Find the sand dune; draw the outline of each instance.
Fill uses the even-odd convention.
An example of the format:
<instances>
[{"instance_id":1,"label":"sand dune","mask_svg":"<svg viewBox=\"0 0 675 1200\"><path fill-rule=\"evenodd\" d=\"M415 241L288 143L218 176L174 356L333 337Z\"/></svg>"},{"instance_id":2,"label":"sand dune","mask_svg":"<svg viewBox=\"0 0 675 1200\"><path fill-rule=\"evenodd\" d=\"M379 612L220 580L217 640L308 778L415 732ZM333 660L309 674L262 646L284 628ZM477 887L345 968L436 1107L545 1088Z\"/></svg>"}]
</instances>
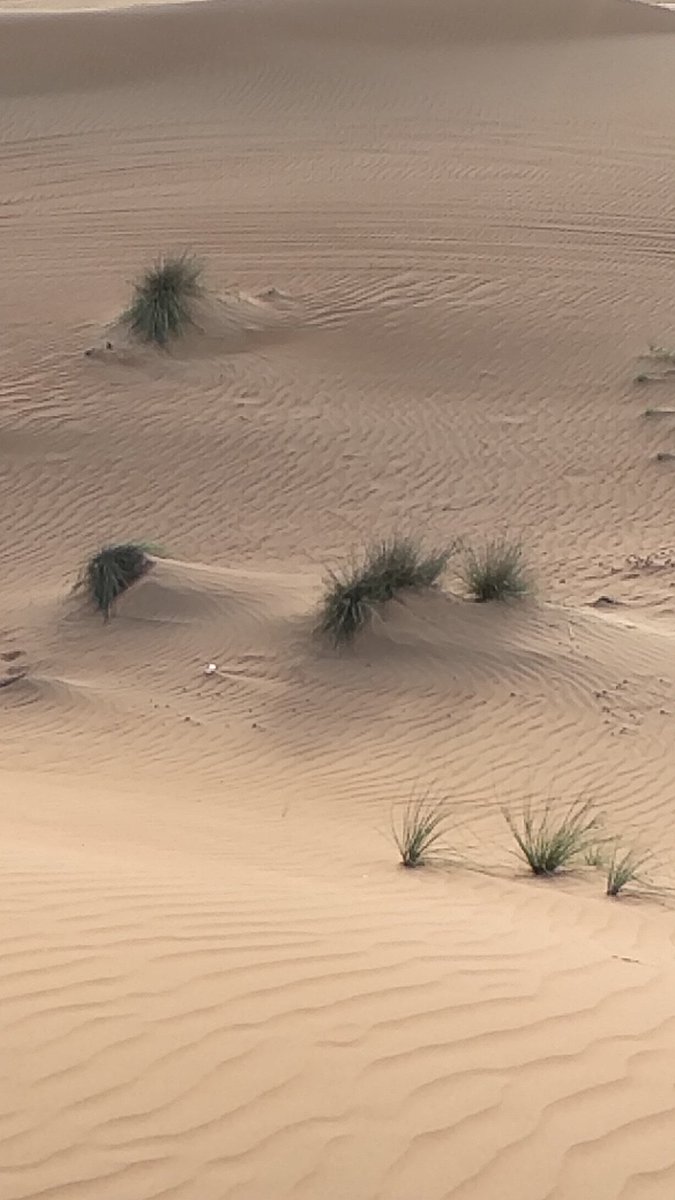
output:
<instances>
[{"instance_id":1,"label":"sand dune","mask_svg":"<svg viewBox=\"0 0 675 1200\"><path fill-rule=\"evenodd\" d=\"M615 1200L665 1200L673 1194L675 779L675 533L672 516L675 384L668 360L645 357L650 343L673 347L671 192L675 50L673 14L619 0L253 0L67 12L0 3L0 130L5 168L0 413L2 807L0 1008L2 1200ZM350 650L338 654L314 633L324 573L371 536L418 530L434 544L507 532L521 539L537 581L536 595L507 607L469 603L453 561L442 591L392 604ZM625 843L653 851L651 889L608 901L601 873L587 865L557 880L532 880L512 856L501 806L585 796ZM118 322L138 270L160 252L188 247L202 258L210 291L188 340L161 353L131 341ZM452 864L443 870L401 871L390 838L391 807L424 786L448 797L454 814ZM133 537L167 548L104 623L71 588L88 553L109 539Z\"/></svg>"}]
</instances>

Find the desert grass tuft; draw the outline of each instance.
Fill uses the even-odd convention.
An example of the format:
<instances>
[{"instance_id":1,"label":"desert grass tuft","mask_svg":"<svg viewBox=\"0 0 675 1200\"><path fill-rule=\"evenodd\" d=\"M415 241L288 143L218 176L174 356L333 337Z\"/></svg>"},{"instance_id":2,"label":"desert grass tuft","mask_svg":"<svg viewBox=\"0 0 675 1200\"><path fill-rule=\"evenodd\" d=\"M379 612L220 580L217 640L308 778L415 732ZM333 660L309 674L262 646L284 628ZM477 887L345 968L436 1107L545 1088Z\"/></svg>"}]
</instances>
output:
<instances>
[{"instance_id":1,"label":"desert grass tuft","mask_svg":"<svg viewBox=\"0 0 675 1200\"><path fill-rule=\"evenodd\" d=\"M150 549L147 545L138 543L122 543L105 546L89 559L76 586L85 590L91 602L103 615L106 621L110 618L115 601L134 583L145 575L151 566Z\"/></svg>"},{"instance_id":2,"label":"desert grass tuft","mask_svg":"<svg viewBox=\"0 0 675 1200\"><path fill-rule=\"evenodd\" d=\"M530 591L530 582L523 560L522 549L519 543L502 538L489 541L479 551L469 548L465 551L463 570L463 579L469 593L477 602L504 601L521 598Z\"/></svg>"},{"instance_id":3,"label":"desert grass tuft","mask_svg":"<svg viewBox=\"0 0 675 1200\"><path fill-rule=\"evenodd\" d=\"M593 843L584 851L583 860L587 866L599 869L605 868L607 862L606 855L601 845Z\"/></svg>"},{"instance_id":4,"label":"desert grass tuft","mask_svg":"<svg viewBox=\"0 0 675 1200\"><path fill-rule=\"evenodd\" d=\"M376 607L393 599L405 590L421 590L430 588L436 584L444 571L452 551L440 550L427 551L421 543L411 538L395 538L370 545L359 560L353 562L340 572L331 571L328 576L324 596L320 607L319 630L337 645L351 641L370 619Z\"/></svg>"},{"instance_id":5,"label":"desert grass tuft","mask_svg":"<svg viewBox=\"0 0 675 1200\"><path fill-rule=\"evenodd\" d=\"M651 856L647 854L640 856L630 849L621 855L616 848L607 865L607 873L606 894L613 897L618 896L623 889L631 882L640 882L640 872Z\"/></svg>"},{"instance_id":6,"label":"desert grass tuft","mask_svg":"<svg viewBox=\"0 0 675 1200\"><path fill-rule=\"evenodd\" d=\"M407 868L419 867L439 859L441 851L446 848L444 842L448 814L444 802L435 798L428 792L420 796L413 796L406 805L399 822L392 818L392 835L400 856L402 865Z\"/></svg>"},{"instance_id":7,"label":"desert grass tuft","mask_svg":"<svg viewBox=\"0 0 675 1200\"><path fill-rule=\"evenodd\" d=\"M520 823L515 819L507 808L503 810L505 819L517 846L517 850L533 874L540 876L550 876L571 865L578 858L588 853L593 843L598 824L589 801L573 803L562 815L556 816L550 804L546 805L537 816L529 805L524 809Z\"/></svg>"},{"instance_id":8,"label":"desert grass tuft","mask_svg":"<svg viewBox=\"0 0 675 1200\"><path fill-rule=\"evenodd\" d=\"M336 646L351 642L359 631L368 623L372 614L372 603L367 584L361 577L357 569L353 568L340 573L332 571L328 576L325 593L321 606L319 626L320 632L329 637Z\"/></svg>"},{"instance_id":9,"label":"desert grass tuft","mask_svg":"<svg viewBox=\"0 0 675 1200\"><path fill-rule=\"evenodd\" d=\"M171 338L180 337L193 322L193 301L203 293L200 281L202 269L200 264L192 255L183 255L162 257L144 272L134 285L132 301L122 318L134 335L143 341L164 347Z\"/></svg>"}]
</instances>

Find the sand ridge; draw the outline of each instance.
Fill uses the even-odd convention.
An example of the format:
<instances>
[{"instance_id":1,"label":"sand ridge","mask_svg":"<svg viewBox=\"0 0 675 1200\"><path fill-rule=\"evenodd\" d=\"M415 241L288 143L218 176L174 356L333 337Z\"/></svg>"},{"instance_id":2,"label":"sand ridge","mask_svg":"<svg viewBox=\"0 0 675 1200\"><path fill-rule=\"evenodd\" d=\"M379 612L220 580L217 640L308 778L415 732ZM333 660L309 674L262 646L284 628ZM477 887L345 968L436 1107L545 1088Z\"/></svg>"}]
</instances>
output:
<instances>
[{"instance_id":1,"label":"sand ridge","mask_svg":"<svg viewBox=\"0 0 675 1200\"><path fill-rule=\"evenodd\" d=\"M618 0L254 1L95 11L0 13L0 130L5 168L0 415L0 708L3 727L0 958L2 1200L319 1200L664 1200L672 1194L674 873L675 535L672 518L675 381L643 353L673 337L671 189L675 31L672 14ZM394 605L349 651L338 654L314 635L324 575L370 536L421 531L432 544L509 532L521 539L538 584L531 599L507 608L470 604L452 562L442 591ZM587 865L561 880L531 880L513 858L500 806L589 796L611 830L652 852L655 890L607 901L601 874ZM188 342L162 354L122 339L118 319L139 269L159 253L188 246L202 259L211 293ZM390 839L391 807L427 785L448 796L455 818L450 869L402 872ZM158 541L166 549L105 624L70 591L86 555L109 538Z\"/></svg>"}]
</instances>

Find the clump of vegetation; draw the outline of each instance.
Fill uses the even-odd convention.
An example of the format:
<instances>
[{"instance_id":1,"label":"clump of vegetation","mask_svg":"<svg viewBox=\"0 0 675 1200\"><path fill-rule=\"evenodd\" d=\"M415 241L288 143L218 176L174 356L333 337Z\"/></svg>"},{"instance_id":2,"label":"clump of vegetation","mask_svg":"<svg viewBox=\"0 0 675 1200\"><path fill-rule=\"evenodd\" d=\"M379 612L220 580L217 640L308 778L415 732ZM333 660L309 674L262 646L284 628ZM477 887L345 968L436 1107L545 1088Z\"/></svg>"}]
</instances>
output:
<instances>
[{"instance_id":1,"label":"clump of vegetation","mask_svg":"<svg viewBox=\"0 0 675 1200\"><path fill-rule=\"evenodd\" d=\"M421 796L411 798L405 807L399 823L392 819L392 834L401 859L402 865L407 868L416 868L439 859L439 852L444 848L444 840L448 815L444 802L436 799L429 792Z\"/></svg>"},{"instance_id":2,"label":"clump of vegetation","mask_svg":"<svg viewBox=\"0 0 675 1200\"><path fill-rule=\"evenodd\" d=\"M162 257L144 272L134 285L132 301L122 318L133 334L143 341L165 346L170 339L182 335L190 325L194 324L194 301L203 293L200 281L202 270L200 263L192 256L184 254L179 256Z\"/></svg>"},{"instance_id":3,"label":"clump of vegetation","mask_svg":"<svg viewBox=\"0 0 675 1200\"><path fill-rule=\"evenodd\" d=\"M367 581L362 578L356 568L339 573L331 572L328 577L325 594L322 602L319 626L320 632L330 637L335 645L351 642L357 634L369 621L372 611L372 602L369 592Z\"/></svg>"},{"instance_id":4,"label":"clump of vegetation","mask_svg":"<svg viewBox=\"0 0 675 1200\"><path fill-rule=\"evenodd\" d=\"M447 565L451 551L441 550L427 551L420 542L410 538L394 538L369 546L360 560L351 564L341 572L330 572L320 611L319 630L337 645L351 641L370 619L375 608L395 598L403 591L429 589L437 583Z\"/></svg>"},{"instance_id":5,"label":"clump of vegetation","mask_svg":"<svg viewBox=\"0 0 675 1200\"><path fill-rule=\"evenodd\" d=\"M606 857L602 845L591 843L584 853L584 862L587 866L600 869L605 867L606 863Z\"/></svg>"},{"instance_id":6,"label":"clump of vegetation","mask_svg":"<svg viewBox=\"0 0 675 1200\"><path fill-rule=\"evenodd\" d=\"M651 380L651 376L644 372L640 372L635 376L634 381L637 384L643 384L647 383Z\"/></svg>"},{"instance_id":7,"label":"clump of vegetation","mask_svg":"<svg viewBox=\"0 0 675 1200\"><path fill-rule=\"evenodd\" d=\"M463 574L465 584L471 596L478 602L503 601L521 598L530 591L530 581L524 564L521 545L503 538L489 541L479 551L469 548L465 551Z\"/></svg>"},{"instance_id":8,"label":"clump of vegetation","mask_svg":"<svg viewBox=\"0 0 675 1200\"><path fill-rule=\"evenodd\" d=\"M103 615L106 621L110 618L115 601L134 583L147 573L152 564L148 545L136 543L123 543L104 547L89 559L76 586L85 590L92 603Z\"/></svg>"},{"instance_id":9,"label":"clump of vegetation","mask_svg":"<svg viewBox=\"0 0 675 1200\"><path fill-rule=\"evenodd\" d=\"M640 872L649 859L649 855L640 856L630 849L622 854L616 848L607 866L607 877L606 892L608 896L618 896L628 883L635 882L640 882Z\"/></svg>"},{"instance_id":10,"label":"clump of vegetation","mask_svg":"<svg viewBox=\"0 0 675 1200\"><path fill-rule=\"evenodd\" d=\"M505 819L518 848L518 852L534 875L541 876L550 876L569 866L577 859L588 852L593 842L598 823L589 802L575 802L561 816L555 816L549 803L537 817L529 805L525 808L520 822L516 821L507 809L503 809Z\"/></svg>"}]
</instances>

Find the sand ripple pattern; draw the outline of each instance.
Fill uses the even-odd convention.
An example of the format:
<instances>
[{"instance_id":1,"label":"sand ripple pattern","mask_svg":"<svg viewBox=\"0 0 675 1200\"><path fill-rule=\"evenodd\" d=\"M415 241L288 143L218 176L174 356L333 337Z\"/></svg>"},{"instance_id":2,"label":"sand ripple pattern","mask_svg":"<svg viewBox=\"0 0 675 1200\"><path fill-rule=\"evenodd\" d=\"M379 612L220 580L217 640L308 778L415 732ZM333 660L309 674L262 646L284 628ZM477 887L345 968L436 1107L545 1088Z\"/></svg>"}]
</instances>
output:
<instances>
[{"instance_id":1,"label":"sand ripple pattern","mask_svg":"<svg viewBox=\"0 0 675 1200\"><path fill-rule=\"evenodd\" d=\"M0 0L3 285L0 297L0 719L2 723L0 878L0 1192L3 1200L669 1200L675 1193L674 891L675 525L673 498L675 379L663 368L644 386L632 382L649 341L672 344L675 49L671 14L616 0L272 0L17 16ZM393 606L351 652L338 656L311 636L323 573L371 535L420 530L436 543L509 531L522 538L540 593L517 609L470 605L453 565L443 593ZM654 852L659 895L608 902L590 867L557 882L526 879L510 854L500 805L581 795L594 799L611 829ZM193 337L169 354L152 353L117 337L130 282L146 259L188 247L205 259L211 292ZM455 817L453 870L415 873L398 870L389 836L391 807L421 784L448 796ZM69 592L83 558L104 540L148 538L168 550L105 625Z\"/></svg>"},{"instance_id":2,"label":"sand ripple pattern","mask_svg":"<svg viewBox=\"0 0 675 1200\"><path fill-rule=\"evenodd\" d=\"M177 854L161 854L154 866L112 853L97 858L65 846L58 866L35 848L2 863L3 907L13 932L6 938L0 979L4 1069L13 1084L4 1094L1 1120L4 1186L8 1200L84 1194L193 1197L307 1198L341 1189L356 1197L410 1197L419 1188L432 1200L473 1195L503 1197L505 1179L517 1175L519 1192L528 1199L574 1193L593 1163L597 1199L654 1195L675 1181L671 1132L672 1098L664 1076L675 1067L673 1016L662 997L673 982L672 941L658 937L638 957L630 954L638 918L583 914L584 938L578 938L576 902L549 892L535 908L517 886L463 885L398 876L382 866L360 884L273 877L241 864L234 840L197 876Z\"/></svg>"}]
</instances>

